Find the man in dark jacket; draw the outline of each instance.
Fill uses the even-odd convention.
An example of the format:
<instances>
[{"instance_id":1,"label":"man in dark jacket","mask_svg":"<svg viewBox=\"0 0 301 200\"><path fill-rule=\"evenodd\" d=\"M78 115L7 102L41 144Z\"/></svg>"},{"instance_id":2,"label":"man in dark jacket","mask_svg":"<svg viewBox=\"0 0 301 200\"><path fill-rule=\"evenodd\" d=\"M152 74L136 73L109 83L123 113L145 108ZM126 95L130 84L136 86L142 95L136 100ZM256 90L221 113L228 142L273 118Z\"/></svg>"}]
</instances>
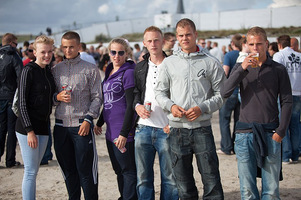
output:
<instances>
[{"instance_id":1,"label":"man in dark jacket","mask_svg":"<svg viewBox=\"0 0 301 200\"><path fill-rule=\"evenodd\" d=\"M163 36L161 31L158 27L151 26L146 29L144 33L144 39L143 43L149 52L142 57L145 59L136 65L135 72L134 107L139 117L137 121L137 126L135 136L135 156L137 172L137 189L138 199L155 199L154 180L154 172L153 168L156 152L158 153L161 177L161 195L160 199L168 199L175 200L179 199L176 184L172 175L172 162L169 153L169 146L167 140L168 134L164 133L163 129L168 125L168 120L167 115L159 105L155 99L155 95L153 89L157 81L158 71L166 55L162 50L163 40ZM149 110L144 106L146 102L151 102L151 106Z\"/></svg>"},{"instance_id":2,"label":"man in dark jacket","mask_svg":"<svg viewBox=\"0 0 301 200\"><path fill-rule=\"evenodd\" d=\"M6 138L6 133L8 132L6 148L6 166L9 167L20 165L20 162L15 161L16 150L16 140L17 142L15 131L16 116L14 114L11 108L13 99L17 86L17 80L21 73L22 67L23 66L22 61L16 50L17 44L17 37L10 33L6 33L2 38L2 45L3 45L0 49L0 158L4 154L4 150Z\"/></svg>"}]
</instances>

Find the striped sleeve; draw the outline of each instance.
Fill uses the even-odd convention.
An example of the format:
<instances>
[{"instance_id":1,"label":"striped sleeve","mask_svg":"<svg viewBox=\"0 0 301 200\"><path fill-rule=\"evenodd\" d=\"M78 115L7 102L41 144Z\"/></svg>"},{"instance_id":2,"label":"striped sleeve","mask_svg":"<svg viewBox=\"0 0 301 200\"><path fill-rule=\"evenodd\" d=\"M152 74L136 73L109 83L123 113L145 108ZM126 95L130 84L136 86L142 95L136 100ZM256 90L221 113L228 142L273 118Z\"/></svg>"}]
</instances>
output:
<instances>
[{"instance_id":1,"label":"striped sleeve","mask_svg":"<svg viewBox=\"0 0 301 200\"><path fill-rule=\"evenodd\" d=\"M30 83L31 79L30 78L30 74L31 68L29 67L25 67L22 71L19 84L19 109L21 121L22 124L27 133L33 130L31 122L29 116L27 108L26 99L30 98L29 97Z\"/></svg>"}]
</instances>

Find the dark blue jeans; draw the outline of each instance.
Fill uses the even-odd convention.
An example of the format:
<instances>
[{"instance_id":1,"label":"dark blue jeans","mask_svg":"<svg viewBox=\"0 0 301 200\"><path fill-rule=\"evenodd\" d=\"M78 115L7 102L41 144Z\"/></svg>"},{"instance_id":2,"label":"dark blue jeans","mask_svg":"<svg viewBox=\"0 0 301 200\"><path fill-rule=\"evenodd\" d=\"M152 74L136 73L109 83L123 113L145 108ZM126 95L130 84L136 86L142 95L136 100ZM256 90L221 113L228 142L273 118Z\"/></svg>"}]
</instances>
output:
<instances>
[{"instance_id":1,"label":"dark blue jeans","mask_svg":"<svg viewBox=\"0 0 301 200\"><path fill-rule=\"evenodd\" d=\"M169 137L171 152L170 151L173 166L172 171L175 178L178 189L180 200L198 200L198 192L193 175L193 165L192 167L193 154L195 154L198 170L201 174L204 187L203 199L224 199L220 177L219 168L219 163L213 136L211 126L203 127L194 129L176 128L172 128Z\"/></svg>"},{"instance_id":2,"label":"dark blue jeans","mask_svg":"<svg viewBox=\"0 0 301 200\"><path fill-rule=\"evenodd\" d=\"M125 146L127 150L125 153L121 153L119 149L116 147L114 143L106 139L107 147L112 166L114 171L117 176L118 187L121 197L118 199L123 200L137 200L136 183L137 185L137 174L136 170L135 161L134 141L132 142L127 142Z\"/></svg>"},{"instance_id":3,"label":"dark blue jeans","mask_svg":"<svg viewBox=\"0 0 301 200\"><path fill-rule=\"evenodd\" d=\"M299 157L299 148L301 137L301 97L299 96L293 96L293 102L292 113L289 126L286 135L283 139L282 141L282 145L283 161L288 162L290 158L294 161L298 161Z\"/></svg>"},{"instance_id":4,"label":"dark blue jeans","mask_svg":"<svg viewBox=\"0 0 301 200\"><path fill-rule=\"evenodd\" d=\"M6 134L8 133L7 137L6 148L6 166L9 167L13 166L16 162L15 158L16 154L16 144L17 140L15 130L15 126L17 117L16 117L11 108L12 106L12 102L8 100L0 100L0 161L4 151L6 138Z\"/></svg>"},{"instance_id":5,"label":"dark blue jeans","mask_svg":"<svg viewBox=\"0 0 301 200\"><path fill-rule=\"evenodd\" d=\"M238 98L238 94L232 94L226 101L219 111L219 118L221 137L221 141L220 146L221 144L221 150L227 154L231 154L232 153L230 152L234 150L234 143L235 137L234 130L237 120L238 122L239 116L239 110L240 104ZM232 138L231 136L230 125L232 112L233 112L234 124Z\"/></svg>"},{"instance_id":6,"label":"dark blue jeans","mask_svg":"<svg viewBox=\"0 0 301 200\"><path fill-rule=\"evenodd\" d=\"M53 153L51 151L52 141L51 126L49 122L49 131L48 129L49 134L49 138L46 149L45 153L42 159L41 163L44 164L48 163L49 160L52 160L53 156Z\"/></svg>"}]
</instances>

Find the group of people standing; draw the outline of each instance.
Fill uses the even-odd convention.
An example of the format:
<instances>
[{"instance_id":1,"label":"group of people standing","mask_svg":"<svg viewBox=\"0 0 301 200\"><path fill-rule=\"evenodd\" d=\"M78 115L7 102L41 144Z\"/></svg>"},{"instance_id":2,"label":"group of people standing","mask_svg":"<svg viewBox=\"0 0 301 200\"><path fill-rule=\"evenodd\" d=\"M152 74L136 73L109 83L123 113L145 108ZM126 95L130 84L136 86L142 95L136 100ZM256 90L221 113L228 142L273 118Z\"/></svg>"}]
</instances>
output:
<instances>
[{"instance_id":1,"label":"group of people standing","mask_svg":"<svg viewBox=\"0 0 301 200\"><path fill-rule=\"evenodd\" d=\"M279 183L281 164L281 141L284 137L289 124L293 102L292 90L290 79L292 71L300 69L300 64L284 66L267 56L268 44L266 32L261 27L254 27L249 30L246 37L246 43L251 53L247 55L226 74L219 60L212 56L207 49L203 48L196 43L198 36L194 22L184 17L176 25L176 36L180 47L169 56L162 50L165 42L163 34L159 28L152 26L145 28L143 42L148 51L137 65L129 57L131 50L128 42L122 38L115 38L109 44L108 49L111 62L106 68L104 80L101 80L99 69L93 64L80 58L80 36L75 32L69 31L62 36L61 47L64 53L64 60L53 67L49 67L53 54L53 40L46 36L38 36L33 45L33 50L36 60L28 64L22 71L20 65L9 64L5 69L1 64L1 84L8 84L3 74L9 72L13 83L7 102L1 101L1 106L11 106L18 79L18 117L16 125L16 131L24 163L24 174L22 188L23 199L35 199L36 176L49 139L48 130L52 105L55 105L54 147L58 163L63 175L68 193L70 199L80 199L82 188L85 199L98 199L98 161L94 136L102 133L102 127L106 122L106 143L113 169L116 173L120 199L155 199L153 166L156 153L158 153L161 176L160 199L198 199L199 196L193 173L192 161L195 156L204 187L203 199L224 199L219 169L219 163L211 126L212 113L220 109L239 88L241 99L240 114L236 126L236 133L234 150L237 158L241 195L241 199L279 199ZM262 179L262 192L260 196L256 184L256 177L259 173ZM293 84L293 94L300 98L300 83ZM12 48L17 39L13 37L1 48ZM279 118L278 97L281 112ZM99 118L94 127L93 120ZM253 57L258 53L258 59ZM172 43L176 38L171 38Z\"/></svg>"}]
</instances>

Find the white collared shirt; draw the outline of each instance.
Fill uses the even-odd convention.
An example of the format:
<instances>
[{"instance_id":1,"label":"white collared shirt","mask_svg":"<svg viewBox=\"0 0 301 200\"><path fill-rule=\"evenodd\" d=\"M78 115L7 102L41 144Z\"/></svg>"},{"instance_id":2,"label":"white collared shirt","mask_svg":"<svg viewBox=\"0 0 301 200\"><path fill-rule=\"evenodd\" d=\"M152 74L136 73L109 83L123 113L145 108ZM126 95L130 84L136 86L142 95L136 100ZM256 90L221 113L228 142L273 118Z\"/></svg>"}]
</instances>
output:
<instances>
[{"instance_id":1,"label":"white collared shirt","mask_svg":"<svg viewBox=\"0 0 301 200\"><path fill-rule=\"evenodd\" d=\"M151 61L149 59L148 63L149 65L146 83L145 100L144 101L147 102L151 102L151 113L150 118L146 119L139 118L138 124L154 127L160 128L164 128L168 123L167 113L164 112L155 99L154 88L157 83L157 81L159 74L159 69L161 65L156 65Z\"/></svg>"}]
</instances>

